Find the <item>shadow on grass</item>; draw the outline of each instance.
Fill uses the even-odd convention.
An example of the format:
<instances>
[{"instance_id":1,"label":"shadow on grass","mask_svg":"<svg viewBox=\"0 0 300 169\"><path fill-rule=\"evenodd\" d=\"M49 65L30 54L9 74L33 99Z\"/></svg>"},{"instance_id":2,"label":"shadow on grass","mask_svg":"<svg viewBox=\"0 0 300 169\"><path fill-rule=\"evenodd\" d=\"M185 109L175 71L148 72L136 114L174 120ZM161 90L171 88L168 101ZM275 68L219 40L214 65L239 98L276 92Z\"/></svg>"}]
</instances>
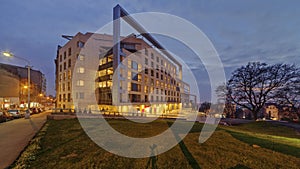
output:
<instances>
[{"instance_id":1,"label":"shadow on grass","mask_svg":"<svg viewBox=\"0 0 300 169\"><path fill-rule=\"evenodd\" d=\"M292 146L274 142L271 140L264 139L251 136L247 134L226 130L226 132L230 133L233 137L241 141L251 145L255 144L260 146L261 147L265 148L278 152L285 154L294 156L298 158L300 158L300 149L297 147Z\"/></svg>"},{"instance_id":2,"label":"shadow on grass","mask_svg":"<svg viewBox=\"0 0 300 169\"><path fill-rule=\"evenodd\" d=\"M184 143L182 139L179 143L180 148L182 152L186 158L190 166L194 169L199 169L201 168L194 157L193 156L188 149ZM175 131L173 131L173 133L177 141L179 141L181 139L179 135L180 134ZM168 122L167 123L170 128L173 123L169 122Z\"/></svg>"}]
</instances>

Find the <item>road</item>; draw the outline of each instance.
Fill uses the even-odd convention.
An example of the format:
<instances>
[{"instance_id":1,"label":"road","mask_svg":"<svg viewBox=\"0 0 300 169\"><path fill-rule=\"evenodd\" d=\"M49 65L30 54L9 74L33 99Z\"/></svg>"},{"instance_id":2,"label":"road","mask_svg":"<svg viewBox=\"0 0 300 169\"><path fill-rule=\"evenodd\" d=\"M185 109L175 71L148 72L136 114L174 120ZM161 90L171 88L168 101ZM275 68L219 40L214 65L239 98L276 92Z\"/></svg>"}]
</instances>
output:
<instances>
[{"instance_id":1,"label":"road","mask_svg":"<svg viewBox=\"0 0 300 169\"><path fill-rule=\"evenodd\" d=\"M25 147L27 146L29 142L40 129L46 121L47 115L51 113L49 112L44 112L39 114L33 115L31 115L30 119L23 119L25 118L17 119L4 123L0 123L0 168L5 168L12 164L17 158Z\"/></svg>"}]
</instances>

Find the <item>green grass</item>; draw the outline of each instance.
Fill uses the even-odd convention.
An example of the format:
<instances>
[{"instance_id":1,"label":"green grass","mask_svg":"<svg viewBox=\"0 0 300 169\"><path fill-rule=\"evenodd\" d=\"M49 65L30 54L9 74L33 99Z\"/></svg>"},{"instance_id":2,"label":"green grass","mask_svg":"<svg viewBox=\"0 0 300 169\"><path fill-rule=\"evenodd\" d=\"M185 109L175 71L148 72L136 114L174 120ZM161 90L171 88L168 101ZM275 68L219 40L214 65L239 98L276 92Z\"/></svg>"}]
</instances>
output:
<instances>
[{"instance_id":1,"label":"green grass","mask_svg":"<svg viewBox=\"0 0 300 169\"><path fill-rule=\"evenodd\" d=\"M196 123L183 141L169 151L152 158L130 158L122 157L110 153L95 144L85 133L76 119L58 121L52 120L47 121L46 125L23 153L17 162L11 167L18 168L131 168L135 168L142 169L151 164L148 168L154 168L153 165L159 168L261 168L299 168L300 164L299 153L299 135L292 129L280 126L274 126L267 123L252 123L239 126L227 127L219 127L212 136L204 144L199 144L198 140L203 124ZM114 129L129 136L142 138L156 135L164 131L174 122L170 120L157 120L151 123L136 123L126 120L116 120L112 119L107 121ZM259 145L259 148L253 148L253 144ZM180 134L176 133L175 136L178 140Z\"/></svg>"}]
</instances>

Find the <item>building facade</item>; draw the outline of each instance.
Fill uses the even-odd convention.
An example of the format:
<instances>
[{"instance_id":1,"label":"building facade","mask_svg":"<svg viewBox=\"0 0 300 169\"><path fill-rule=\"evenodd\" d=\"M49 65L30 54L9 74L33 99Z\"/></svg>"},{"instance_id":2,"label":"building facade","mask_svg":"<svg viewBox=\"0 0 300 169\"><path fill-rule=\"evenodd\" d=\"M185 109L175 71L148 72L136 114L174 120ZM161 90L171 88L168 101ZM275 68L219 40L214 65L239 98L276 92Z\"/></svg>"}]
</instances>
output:
<instances>
[{"instance_id":1,"label":"building facade","mask_svg":"<svg viewBox=\"0 0 300 169\"><path fill-rule=\"evenodd\" d=\"M126 114L134 112L140 114L155 115L161 113L170 114L174 113L183 106L190 103L190 88L188 84L182 81L181 69L168 58L164 56L163 52L154 48L144 40L132 34L126 37L121 37L120 48L121 55L119 57L120 62L117 66L113 66L115 61L113 54L113 38L111 35L86 33L87 34L78 33L73 37L62 47L58 46L57 57L55 60L56 68L57 108L75 109L79 105L74 105L73 100L86 100L87 95L83 92L77 91L72 91L72 84L83 88L87 83L83 80L78 79L74 82L73 76L85 76L88 64L83 63L88 54L83 54L82 49L86 48L86 43L89 38L97 41L95 55L99 56L99 64L94 81L95 85L94 92L99 110L106 112L110 112ZM118 81L115 81L114 76L117 76ZM76 62L81 64L75 66Z\"/></svg>"},{"instance_id":2,"label":"building facade","mask_svg":"<svg viewBox=\"0 0 300 169\"><path fill-rule=\"evenodd\" d=\"M28 83L27 68L12 65L4 64L0 64L0 100L1 108L19 107L19 106L23 107L27 106L28 88ZM31 100L32 104L39 102L40 98L40 94L46 95L46 80L45 75L38 70L31 70L31 75L30 92Z\"/></svg>"}]
</instances>

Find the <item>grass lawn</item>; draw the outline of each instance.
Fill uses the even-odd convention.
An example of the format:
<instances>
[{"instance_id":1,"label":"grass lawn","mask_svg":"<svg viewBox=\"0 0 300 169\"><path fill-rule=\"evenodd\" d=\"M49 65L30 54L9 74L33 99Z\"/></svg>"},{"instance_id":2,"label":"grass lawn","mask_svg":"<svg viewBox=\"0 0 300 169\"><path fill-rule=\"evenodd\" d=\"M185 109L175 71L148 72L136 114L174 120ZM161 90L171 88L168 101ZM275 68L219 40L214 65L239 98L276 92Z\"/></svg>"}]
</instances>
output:
<instances>
[{"instance_id":1,"label":"grass lawn","mask_svg":"<svg viewBox=\"0 0 300 169\"><path fill-rule=\"evenodd\" d=\"M145 168L164 168L295 168L299 168L300 164L300 136L292 129L263 122L258 122L235 126L230 127L220 126L211 137L203 144L198 144L199 135L203 125L196 123L185 139L172 149L155 157L149 158L131 158L121 157L110 153L95 144L85 133L76 119L69 120L49 120L16 162L11 166L14 168L131 168L136 168L140 169ZM168 120L158 120L147 124L136 123L126 120L114 120L107 120L111 126L121 133L134 137L148 137L156 135L162 132L168 128L172 121ZM260 146L253 148L253 144Z\"/></svg>"}]
</instances>

